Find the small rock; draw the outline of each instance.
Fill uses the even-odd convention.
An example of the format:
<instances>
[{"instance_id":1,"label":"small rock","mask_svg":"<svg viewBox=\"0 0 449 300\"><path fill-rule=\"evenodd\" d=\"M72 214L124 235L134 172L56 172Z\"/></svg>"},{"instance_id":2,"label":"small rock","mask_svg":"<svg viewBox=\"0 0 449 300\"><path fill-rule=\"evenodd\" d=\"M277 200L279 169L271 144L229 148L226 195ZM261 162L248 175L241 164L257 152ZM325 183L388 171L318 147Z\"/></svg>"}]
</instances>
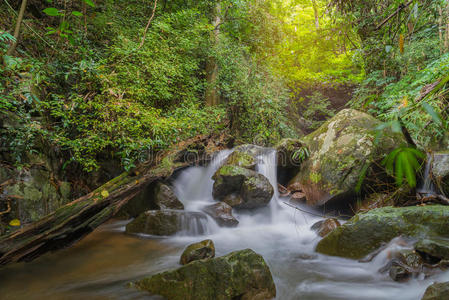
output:
<instances>
[{"instance_id":1,"label":"small rock","mask_svg":"<svg viewBox=\"0 0 449 300\"><path fill-rule=\"evenodd\" d=\"M329 219L322 220L312 225L311 229L315 231L316 231L319 236L323 237L327 235L335 229L342 225L340 223L337 219L333 218L327 218Z\"/></svg>"},{"instance_id":2,"label":"small rock","mask_svg":"<svg viewBox=\"0 0 449 300\"><path fill-rule=\"evenodd\" d=\"M183 203L179 201L179 200L171 188L167 185L160 182L156 185L154 194L155 192L154 202L157 208L162 209L179 209L183 211L184 207Z\"/></svg>"},{"instance_id":3,"label":"small rock","mask_svg":"<svg viewBox=\"0 0 449 300\"><path fill-rule=\"evenodd\" d=\"M427 288L423 297L422 300L449 300L449 282L444 282L446 283L435 283L431 285Z\"/></svg>"},{"instance_id":4,"label":"small rock","mask_svg":"<svg viewBox=\"0 0 449 300\"><path fill-rule=\"evenodd\" d=\"M233 227L237 226L239 222L232 214L232 207L226 203L222 202L219 203L207 206L203 209L203 211L214 219L218 224L218 225L226 227Z\"/></svg>"},{"instance_id":5,"label":"small rock","mask_svg":"<svg viewBox=\"0 0 449 300\"><path fill-rule=\"evenodd\" d=\"M292 194L291 198L296 201L299 202L306 201L306 197L305 193L300 192L296 192Z\"/></svg>"},{"instance_id":6,"label":"small rock","mask_svg":"<svg viewBox=\"0 0 449 300\"><path fill-rule=\"evenodd\" d=\"M215 256L215 249L214 244L212 240L208 239L200 242L189 245L183 252L180 259L180 264L184 265L197 260L216 257Z\"/></svg>"},{"instance_id":7,"label":"small rock","mask_svg":"<svg viewBox=\"0 0 449 300\"><path fill-rule=\"evenodd\" d=\"M439 259L449 259L449 241L444 239L430 238L432 239L423 239L418 241L415 245L415 250L421 253L423 253Z\"/></svg>"},{"instance_id":8,"label":"small rock","mask_svg":"<svg viewBox=\"0 0 449 300\"><path fill-rule=\"evenodd\" d=\"M410 278L411 274L408 269L401 265L392 265L389 271L389 275L394 281L401 282L407 281Z\"/></svg>"}]
</instances>

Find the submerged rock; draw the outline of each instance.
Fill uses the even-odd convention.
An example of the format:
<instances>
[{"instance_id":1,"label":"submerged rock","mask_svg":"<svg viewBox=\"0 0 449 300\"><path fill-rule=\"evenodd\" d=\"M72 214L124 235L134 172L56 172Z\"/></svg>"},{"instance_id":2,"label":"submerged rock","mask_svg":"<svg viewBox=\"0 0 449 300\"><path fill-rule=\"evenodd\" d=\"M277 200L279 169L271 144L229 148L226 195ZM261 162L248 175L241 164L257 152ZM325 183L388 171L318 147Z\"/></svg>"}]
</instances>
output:
<instances>
[{"instance_id":1,"label":"submerged rock","mask_svg":"<svg viewBox=\"0 0 449 300\"><path fill-rule=\"evenodd\" d=\"M200 242L189 245L183 252L180 259L180 263L183 265L187 264L193 261L210 258L214 258L215 256L215 248L214 244L212 240L208 239Z\"/></svg>"},{"instance_id":2,"label":"submerged rock","mask_svg":"<svg viewBox=\"0 0 449 300\"><path fill-rule=\"evenodd\" d=\"M226 203L222 202L220 202L215 204L207 206L203 209L203 211L214 219L218 224L218 225L228 227L233 227L237 226L239 222L232 214L232 207Z\"/></svg>"},{"instance_id":3,"label":"submerged rock","mask_svg":"<svg viewBox=\"0 0 449 300\"><path fill-rule=\"evenodd\" d=\"M446 283L435 283L429 286L426 290L424 295L423 296L422 300L449 300L449 282L444 282Z\"/></svg>"},{"instance_id":4,"label":"submerged rock","mask_svg":"<svg viewBox=\"0 0 449 300\"><path fill-rule=\"evenodd\" d=\"M302 190L306 194L308 205L322 205L332 199L339 199L355 194L355 189L366 165L370 167L374 162L378 161L398 146L406 145L407 143L402 133L395 133L389 128L384 130L377 143L375 143L376 129L381 123L372 116L352 109L344 109L317 130L304 138L310 152L309 158L303 162L299 172L289 184L299 183Z\"/></svg>"},{"instance_id":5,"label":"submerged rock","mask_svg":"<svg viewBox=\"0 0 449 300\"><path fill-rule=\"evenodd\" d=\"M419 239L431 236L432 237L449 238L449 206L434 205L434 206L393 208L389 207L375 209L365 213L358 214L346 223L333 231L319 242L315 251L325 254L356 259L360 259L387 243L397 236L406 236Z\"/></svg>"},{"instance_id":6,"label":"submerged rock","mask_svg":"<svg viewBox=\"0 0 449 300\"><path fill-rule=\"evenodd\" d=\"M165 236L173 235L183 230L188 230L195 233L195 232L199 234L204 233L204 229L201 224L207 222L207 218L203 213L195 212L189 212L170 210L152 210L143 213L126 225L126 233L138 233ZM193 227L195 228L188 228Z\"/></svg>"},{"instance_id":7,"label":"submerged rock","mask_svg":"<svg viewBox=\"0 0 449 300\"><path fill-rule=\"evenodd\" d=\"M262 256L249 249L237 251L224 256L207 260L202 260L194 261L178 269L161 273L136 282L136 287L154 294L160 295L169 300L200 300L251 299L273 299L276 295L276 290L271 273L267 265Z\"/></svg>"},{"instance_id":8,"label":"submerged rock","mask_svg":"<svg viewBox=\"0 0 449 300\"><path fill-rule=\"evenodd\" d=\"M324 237L337 228L341 226L340 222L335 218L327 218L329 219L322 220L312 225L311 229L315 231L316 231L319 236Z\"/></svg>"},{"instance_id":9,"label":"submerged rock","mask_svg":"<svg viewBox=\"0 0 449 300\"><path fill-rule=\"evenodd\" d=\"M270 201L274 193L274 190L268 179L263 175L251 170L236 166L230 165L224 165L214 174L213 178L215 181L213 187L213 195L215 199L226 201L230 206L238 208L254 208L266 206Z\"/></svg>"},{"instance_id":10,"label":"submerged rock","mask_svg":"<svg viewBox=\"0 0 449 300\"><path fill-rule=\"evenodd\" d=\"M177 197L171 188L167 185L160 182L155 186L154 197L154 202L158 209L178 209L182 210L184 209L184 205L183 204Z\"/></svg>"}]
</instances>

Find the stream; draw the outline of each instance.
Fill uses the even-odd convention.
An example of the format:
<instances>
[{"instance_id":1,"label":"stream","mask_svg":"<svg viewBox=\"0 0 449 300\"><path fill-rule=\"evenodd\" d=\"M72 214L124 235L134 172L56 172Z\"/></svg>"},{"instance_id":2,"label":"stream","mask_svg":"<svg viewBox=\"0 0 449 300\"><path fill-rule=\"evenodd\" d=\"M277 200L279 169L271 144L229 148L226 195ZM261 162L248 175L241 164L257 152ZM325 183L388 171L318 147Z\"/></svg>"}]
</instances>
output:
<instances>
[{"instance_id":1,"label":"stream","mask_svg":"<svg viewBox=\"0 0 449 300\"><path fill-rule=\"evenodd\" d=\"M211 219L188 228L174 237L163 238L143 235L128 235L124 232L127 221L112 221L102 226L74 246L58 252L46 255L30 263L20 263L0 269L0 299L162 299L128 287L127 283L164 270L179 267L179 258L186 245L206 239L213 239L217 257L236 250L250 248L264 257L272 272L277 290L277 299L287 300L292 299L316 300L339 299L397 299L420 299L428 286L435 281L449 281L449 271L427 279L416 278L404 283L398 283L391 280L389 276L378 272L388 261L388 253L401 246L393 242L369 263L362 263L351 260L317 254L314 249L320 238L310 229L311 225L320 220L315 214L320 214L309 207L294 203L301 209L313 214L306 213L288 206L276 192L268 207L249 211L234 211L234 216L241 222L236 228L221 228ZM190 167L179 174L173 184L175 192L188 211L200 211L202 207L216 202L212 199L212 175L231 151L221 151L208 167ZM273 186L277 187L276 170L276 152L267 148L259 157L257 170L268 178Z\"/></svg>"}]
</instances>

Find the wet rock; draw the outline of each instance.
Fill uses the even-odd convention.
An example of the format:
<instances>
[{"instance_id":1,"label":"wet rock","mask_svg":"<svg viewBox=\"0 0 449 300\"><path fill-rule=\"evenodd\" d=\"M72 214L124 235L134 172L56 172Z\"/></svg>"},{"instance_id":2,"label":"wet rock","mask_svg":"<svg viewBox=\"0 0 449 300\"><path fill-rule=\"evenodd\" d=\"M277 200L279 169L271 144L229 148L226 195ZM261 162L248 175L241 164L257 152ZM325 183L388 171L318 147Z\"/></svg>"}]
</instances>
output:
<instances>
[{"instance_id":1,"label":"wet rock","mask_svg":"<svg viewBox=\"0 0 449 300\"><path fill-rule=\"evenodd\" d=\"M348 222L334 230L320 241L317 246L316 251L324 254L344 257L356 259L360 259L392 240L394 238L402 235L413 238L419 238L422 236L430 236L444 238L449 237L449 228L448 224L449 216L449 206L433 205L435 206L411 207L406 207L398 208L388 207L376 209L356 215Z\"/></svg>"},{"instance_id":2,"label":"wet rock","mask_svg":"<svg viewBox=\"0 0 449 300\"><path fill-rule=\"evenodd\" d=\"M189 245L183 252L180 259L180 264L184 265L189 263L193 261L210 258L214 258L215 256L215 248L214 244L212 240L208 239L200 242Z\"/></svg>"},{"instance_id":3,"label":"wet rock","mask_svg":"<svg viewBox=\"0 0 449 300\"><path fill-rule=\"evenodd\" d=\"M229 155L225 162L226 165L233 165L252 170L255 170L256 164L257 162L255 158L251 155L246 152L241 151L237 150L233 150L235 151Z\"/></svg>"},{"instance_id":4,"label":"wet rock","mask_svg":"<svg viewBox=\"0 0 449 300\"><path fill-rule=\"evenodd\" d=\"M410 278L411 274L408 269L401 265L395 265L391 267L389 271L389 275L394 281L401 282L407 281Z\"/></svg>"},{"instance_id":5,"label":"wet rock","mask_svg":"<svg viewBox=\"0 0 449 300\"><path fill-rule=\"evenodd\" d=\"M227 204L232 207L234 207L240 205L243 201L242 197L238 194L229 194L231 195L227 195L223 200L223 202Z\"/></svg>"},{"instance_id":6,"label":"wet rock","mask_svg":"<svg viewBox=\"0 0 449 300\"><path fill-rule=\"evenodd\" d=\"M390 129L385 129L379 140L375 144L376 132L375 128L382 123L369 115L352 109L344 109L314 132L303 139L310 152L309 158L302 163L300 171L289 184L299 183L302 191L306 193L308 205L322 205L331 200L339 200L353 195L358 182L366 164L371 167L375 161L379 161L396 147L407 144L402 133L395 133Z\"/></svg>"},{"instance_id":7,"label":"wet rock","mask_svg":"<svg viewBox=\"0 0 449 300\"><path fill-rule=\"evenodd\" d=\"M249 209L267 206L274 194L274 190L268 179L264 176L260 174L256 173L249 177L243 182L241 194L243 202L239 205L235 207Z\"/></svg>"},{"instance_id":8,"label":"wet rock","mask_svg":"<svg viewBox=\"0 0 449 300\"><path fill-rule=\"evenodd\" d=\"M203 211L214 219L218 224L218 225L226 227L233 227L237 226L239 222L232 214L232 207L226 203L222 202L207 206L203 209Z\"/></svg>"},{"instance_id":9,"label":"wet rock","mask_svg":"<svg viewBox=\"0 0 449 300\"><path fill-rule=\"evenodd\" d=\"M262 300L267 299L273 299L276 295L276 290L271 273L267 265L262 256L249 249L237 251L221 257L205 260L194 261L178 269L161 273L136 282L135 286L140 289L145 290L153 294L160 295L169 300L193 300L258 299Z\"/></svg>"},{"instance_id":10,"label":"wet rock","mask_svg":"<svg viewBox=\"0 0 449 300\"><path fill-rule=\"evenodd\" d=\"M446 283L435 283L429 286L426 290L424 295L423 296L422 300L449 300L449 282L444 282Z\"/></svg>"},{"instance_id":11,"label":"wet rock","mask_svg":"<svg viewBox=\"0 0 449 300\"><path fill-rule=\"evenodd\" d=\"M423 272L423 266L424 262L421 256L416 252L412 250L408 249L404 249L397 252L391 252L388 254L392 256L390 261L384 267L379 270L380 273L388 272L390 277L395 281L402 282L409 280L412 276L416 276L422 272Z\"/></svg>"},{"instance_id":12,"label":"wet rock","mask_svg":"<svg viewBox=\"0 0 449 300\"><path fill-rule=\"evenodd\" d=\"M415 245L415 250L421 253L440 259L449 259L449 240L445 239L431 238L425 238L427 239L422 239L418 241Z\"/></svg>"},{"instance_id":13,"label":"wet rock","mask_svg":"<svg viewBox=\"0 0 449 300\"><path fill-rule=\"evenodd\" d=\"M154 202L157 208L162 209L177 209L182 210L185 208L184 207L183 203L179 201L179 200L171 188L167 185L160 182L156 184L154 198Z\"/></svg>"},{"instance_id":14,"label":"wet rock","mask_svg":"<svg viewBox=\"0 0 449 300\"><path fill-rule=\"evenodd\" d=\"M251 170L236 166L228 165L224 165L214 174L213 178L215 181L213 187L213 195L215 199L224 200L233 207L249 209L266 206L270 201L274 193L274 190L268 179L263 175Z\"/></svg>"},{"instance_id":15,"label":"wet rock","mask_svg":"<svg viewBox=\"0 0 449 300\"><path fill-rule=\"evenodd\" d=\"M266 148L257 145L251 144L243 144L245 145L240 145L235 148L235 151L243 152L248 154L255 158L258 156L262 154L266 151Z\"/></svg>"},{"instance_id":16,"label":"wet rock","mask_svg":"<svg viewBox=\"0 0 449 300\"><path fill-rule=\"evenodd\" d=\"M329 218L324 220L319 221L312 225L311 230L316 231L319 236L324 237L337 228L341 226L340 222L337 219L333 218Z\"/></svg>"},{"instance_id":17,"label":"wet rock","mask_svg":"<svg viewBox=\"0 0 449 300\"><path fill-rule=\"evenodd\" d=\"M432 176L435 180L441 192L447 197L449 197L449 152L448 151L444 152L438 152L433 154L431 168Z\"/></svg>"},{"instance_id":18,"label":"wet rock","mask_svg":"<svg viewBox=\"0 0 449 300\"><path fill-rule=\"evenodd\" d=\"M202 222L206 223L207 218L204 214L196 212L191 212L168 210L152 210L143 213L126 225L126 233L139 233L163 236L168 236L173 235L183 230L189 229L193 231L197 231L201 234L204 230L201 225ZM186 228L190 226L195 228Z\"/></svg>"}]
</instances>

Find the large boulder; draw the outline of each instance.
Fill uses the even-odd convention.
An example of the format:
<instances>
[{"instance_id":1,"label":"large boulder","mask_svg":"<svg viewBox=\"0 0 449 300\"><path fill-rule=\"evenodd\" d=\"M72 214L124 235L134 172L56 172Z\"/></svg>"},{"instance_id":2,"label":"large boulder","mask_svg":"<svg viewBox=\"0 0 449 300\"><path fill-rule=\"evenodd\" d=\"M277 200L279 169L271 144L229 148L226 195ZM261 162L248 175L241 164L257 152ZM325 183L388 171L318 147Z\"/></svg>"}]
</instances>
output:
<instances>
[{"instance_id":1,"label":"large boulder","mask_svg":"<svg viewBox=\"0 0 449 300\"><path fill-rule=\"evenodd\" d=\"M200 260L194 261L178 269L161 273L136 282L136 287L154 294L160 295L169 300L203 300L254 299L273 299L276 295L276 290L271 273L267 265L262 256L249 249L237 251L221 257L205 260Z\"/></svg>"},{"instance_id":2,"label":"large boulder","mask_svg":"<svg viewBox=\"0 0 449 300\"><path fill-rule=\"evenodd\" d=\"M232 214L232 208L231 206L224 202L220 202L215 204L206 206L203 210L204 212L210 216L216 221L218 225L226 227L233 227L238 226L239 222Z\"/></svg>"},{"instance_id":3,"label":"large boulder","mask_svg":"<svg viewBox=\"0 0 449 300\"><path fill-rule=\"evenodd\" d=\"M344 109L314 132L310 134L303 139L309 150L310 155L308 159L302 163L300 171L290 183L298 182L306 196L309 205L322 205L333 199L337 200L354 194L356 186L364 170L364 165L371 166L397 147L408 144L402 133L396 133L387 127L376 142L376 128L382 123L369 115L352 109Z\"/></svg>"},{"instance_id":4,"label":"large boulder","mask_svg":"<svg viewBox=\"0 0 449 300\"><path fill-rule=\"evenodd\" d=\"M432 161L431 172L432 170L432 176L435 180L441 192L447 197L449 197L449 152L438 152L433 154Z\"/></svg>"},{"instance_id":5,"label":"large boulder","mask_svg":"<svg viewBox=\"0 0 449 300\"><path fill-rule=\"evenodd\" d=\"M228 157L225 162L226 165L232 165L242 167L248 169L255 170L257 162L255 157L252 155L246 152L238 150L234 150Z\"/></svg>"},{"instance_id":6,"label":"large boulder","mask_svg":"<svg viewBox=\"0 0 449 300\"><path fill-rule=\"evenodd\" d=\"M177 209L181 210L185 209L183 204L177 197L171 188L167 185L163 183L160 182L156 184L154 194L154 202L157 208L162 209Z\"/></svg>"},{"instance_id":7,"label":"large boulder","mask_svg":"<svg viewBox=\"0 0 449 300\"><path fill-rule=\"evenodd\" d=\"M449 282L445 282L443 283L435 283L429 286L426 290L424 295L423 296L422 300L449 300Z\"/></svg>"},{"instance_id":8,"label":"large boulder","mask_svg":"<svg viewBox=\"0 0 449 300\"><path fill-rule=\"evenodd\" d=\"M361 259L398 236L404 236L414 238L419 240L431 237L440 239L449 238L449 206L434 205L434 206L392 208L394 207L386 207L372 210L365 213L358 214L346 223L333 231L321 240L316 247L316 251L324 254L355 259Z\"/></svg>"},{"instance_id":9,"label":"large boulder","mask_svg":"<svg viewBox=\"0 0 449 300\"><path fill-rule=\"evenodd\" d=\"M189 245L183 252L180 259L180 263L183 265L187 264L193 261L204 259L213 258L215 257L215 247L213 241L209 239L210 240L205 240L200 242Z\"/></svg>"},{"instance_id":10,"label":"large boulder","mask_svg":"<svg viewBox=\"0 0 449 300\"><path fill-rule=\"evenodd\" d=\"M168 236L173 235L183 230L189 229L188 227L195 227L190 229L190 230L199 234L204 233L204 228L202 228L202 224L207 222L207 217L203 213L168 210L151 210L143 213L126 225L126 233L138 233L162 236Z\"/></svg>"},{"instance_id":11,"label":"large boulder","mask_svg":"<svg viewBox=\"0 0 449 300\"><path fill-rule=\"evenodd\" d=\"M225 165L217 170L213 177L215 181L213 187L213 195L216 200L224 200L233 207L240 208L254 208L266 206L270 201L274 193L273 187L265 176L254 171L234 165ZM237 201L230 201L231 198Z\"/></svg>"}]
</instances>

